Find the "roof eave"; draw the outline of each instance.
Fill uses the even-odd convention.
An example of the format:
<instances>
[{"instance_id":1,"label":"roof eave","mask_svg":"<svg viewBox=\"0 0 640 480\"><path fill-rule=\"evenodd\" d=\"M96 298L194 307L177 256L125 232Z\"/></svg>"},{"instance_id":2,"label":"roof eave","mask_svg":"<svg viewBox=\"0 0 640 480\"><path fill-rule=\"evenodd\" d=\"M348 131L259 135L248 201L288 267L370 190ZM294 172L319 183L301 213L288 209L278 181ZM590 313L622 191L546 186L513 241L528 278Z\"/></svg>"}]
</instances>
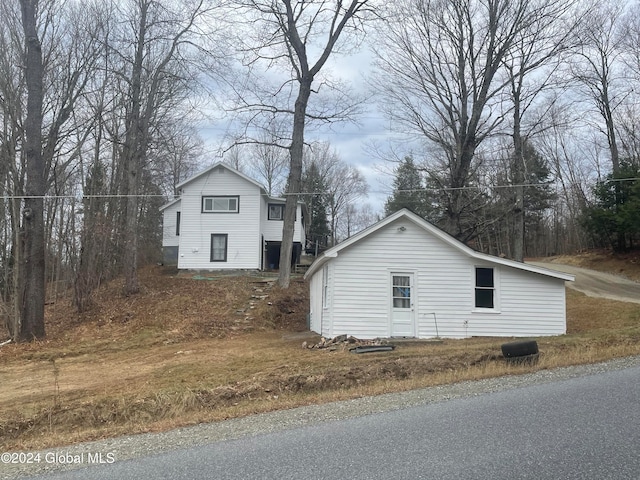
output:
<instances>
[{"instance_id":1,"label":"roof eave","mask_svg":"<svg viewBox=\"0 0 640 480\"><path fill-rule=\"evenodd\" d=\"M399 218L404 217L439 238L447 244L458 250L462 253L468 256L485 262L502 265L567 281L574 281L575 277L569 274L531 265L478 252L467 246L446 233L405 208L389 216L337 245L327 250L319 257L314 261L304 276L305 280L309 278L323 266L330 258L334 258L338 256L339 251L357 242L362 238L384 227Z\"/></svg>"},{"instance_id":2,"label":"roof eave","mask_svg":"<svg viewBox=\"0 0 640 480\"><path fill-rule=\"evenodd\" d=\"M181 201L181 198L178 197L165 204L160 207L159 206L159 211L162 211L168 208Z\"/></svg>"}]
</instances>

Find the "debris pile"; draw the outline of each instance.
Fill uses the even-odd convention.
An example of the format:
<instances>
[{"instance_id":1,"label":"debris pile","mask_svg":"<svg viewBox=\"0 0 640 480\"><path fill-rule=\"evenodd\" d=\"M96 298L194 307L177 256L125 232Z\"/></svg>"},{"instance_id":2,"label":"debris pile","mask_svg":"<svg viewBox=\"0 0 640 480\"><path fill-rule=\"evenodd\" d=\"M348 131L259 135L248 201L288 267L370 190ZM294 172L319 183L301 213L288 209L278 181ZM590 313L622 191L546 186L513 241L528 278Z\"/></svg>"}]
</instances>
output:
<instances>
[{"instance_id":1,"label":"debris pile","mask_svg":"<svg viewBox=\"0 0 640 480\"><path fill-rule=\"evenodd\" d=\"M345 335L339 335L333 338L326 338L322 337L318 343L314 344L309 344L303 341L302 348L309 349L327 349L328 351L345 350L353 350L360 347L375 346L389 346L394 348L387 340L378 338L367 340L359 339L355 337L344 334Z\"/></svg>"}]
</instances>

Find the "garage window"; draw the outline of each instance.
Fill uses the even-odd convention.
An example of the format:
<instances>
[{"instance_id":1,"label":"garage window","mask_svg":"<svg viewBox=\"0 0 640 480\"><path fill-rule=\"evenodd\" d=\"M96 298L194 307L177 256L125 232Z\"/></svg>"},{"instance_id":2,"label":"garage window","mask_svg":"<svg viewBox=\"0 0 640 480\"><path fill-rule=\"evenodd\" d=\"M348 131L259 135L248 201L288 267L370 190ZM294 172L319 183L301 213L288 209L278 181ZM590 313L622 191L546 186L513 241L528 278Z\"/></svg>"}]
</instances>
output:
<instances>
[{"instance_id":1,"label":"garage window","mask_svg":"<svg viewBox=\"0 0 640 480\"><path fill-rule=\"evenodd\" d=\"M475 308L492 309L495 307L495 292L494 269L486 267L475 267Z\"/></svg>"},{"instance_id":2,"label":"garage window","mask_svg":"<svg viewBox=\"0 0 640 480\"><path fill-rule=\"evenodd\" d=\"M322 295L322 304L323 308L327 308L328 306L328 267L326 264L323 268L323 272Z\"/></svg>"}]
</instances>

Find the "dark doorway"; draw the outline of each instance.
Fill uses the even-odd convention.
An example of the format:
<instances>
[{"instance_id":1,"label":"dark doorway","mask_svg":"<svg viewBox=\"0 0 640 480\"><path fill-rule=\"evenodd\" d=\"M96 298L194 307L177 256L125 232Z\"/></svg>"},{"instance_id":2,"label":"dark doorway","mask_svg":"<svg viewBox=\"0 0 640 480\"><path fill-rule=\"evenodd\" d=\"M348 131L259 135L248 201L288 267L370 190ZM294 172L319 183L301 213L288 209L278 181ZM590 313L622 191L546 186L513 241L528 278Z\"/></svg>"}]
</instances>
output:
<instances>
[{"instance_id":1,"label":"dark doorway","mask_svg":"<svg viewBox=\"0 0 640 480\"><path fill-rule=\"evenodd\" d=\"M277 241L265 241L265 254L264 256L265 260L264 269L277 270L279 267L281 247L281 242ZM292 252L291 265L294 266L299 263L302 250L302 245L298 242L294 242Z\"/></svg>"}]
</instances>

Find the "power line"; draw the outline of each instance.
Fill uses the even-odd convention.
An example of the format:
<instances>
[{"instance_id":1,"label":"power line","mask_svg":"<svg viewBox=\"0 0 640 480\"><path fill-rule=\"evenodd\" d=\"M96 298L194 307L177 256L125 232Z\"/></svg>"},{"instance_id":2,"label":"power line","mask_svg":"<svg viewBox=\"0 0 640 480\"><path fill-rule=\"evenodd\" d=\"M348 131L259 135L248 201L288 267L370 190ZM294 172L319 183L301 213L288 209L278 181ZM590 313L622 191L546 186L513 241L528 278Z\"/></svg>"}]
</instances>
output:
<instances>
[{"instance_id":1,"label":"power line","mask_svg":"<svg viewBox=\"0 0 640 480\"><path fill-rule=\"evenodd\" d=\"M168 198L163 194L92 194L88 195L4 195L0 197L4 200L29 199L42 199L46 200L63 199L74 199L80 201L87 199L98 198L121 198L123 199L135 197L140 198ZM432 191L446 191L467 190L490 189L512 188L521 187L534 187L549 186L554 183L526 183L524 184L488 185L475 185L459 187L448 187L409 189L395 190L404 193ZM291 195L327 195L332 194L329 192L300 192L295 194L291 193L284 193L280 195L259 194L262 196L273 198L285 197ZM629 177L631 178L615 179L606 180L606 182L617 182L640 181L640 177ZM201 194L184 194L169 200L170 201L182 198L199 197L204 196ZM389 193L389 190L370 190L369 193L378 194L384 194Z\"/></svg>"}]
</instances>

